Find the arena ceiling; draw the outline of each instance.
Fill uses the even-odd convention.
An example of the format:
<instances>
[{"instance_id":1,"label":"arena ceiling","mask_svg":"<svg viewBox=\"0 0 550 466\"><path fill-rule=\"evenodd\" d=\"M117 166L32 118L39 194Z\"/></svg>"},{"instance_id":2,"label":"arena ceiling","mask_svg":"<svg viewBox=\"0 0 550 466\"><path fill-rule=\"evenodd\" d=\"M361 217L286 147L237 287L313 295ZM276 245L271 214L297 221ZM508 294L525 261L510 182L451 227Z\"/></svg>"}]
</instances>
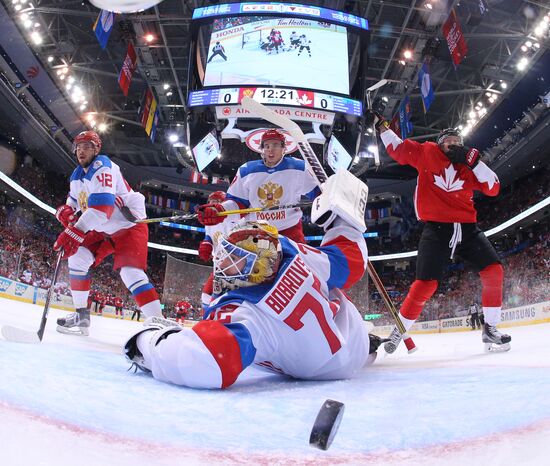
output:
<instances>
[{"instance_id":1,"label":"arena ceiling","mask_svg":"<svg viewBox=\"0 0 550 466\"><path fill-rule=\"evenodd\" d=\"M300 2L348 12L369 19L370 39L367 78L371 84L386 78L389 82L377 95L388 98L383 114L390 119L405 97L410 98L414 139L423 140L433 137L443 128L464 125L476 103L490 90L496 101L486 107L485 121L491 117L523 78L516 65L527 40L539 45L527 51L530 63L535 63L549 53L548 32L539 38L532 33L540 19L550 11L550 2L541 0L482 0L486 10L482 15L479 0L364 0L360 1L323 0ZM86 1L34 0L33 20L40 24L44 36L41 44L32 46L37 56L61 89L64 84L57 78L57 71L67 65L89 93L89 109L94 109L109 126L104 136L106 152L112 155L137 178L174 181L182 177L182 168L174 149L167 140L167 133L186 119L186 88L189 66L190 20L194 8L222 2L166 0L144 12L118 15L106 50L101 49L92 29L99 10ZM456 9L469 50L463 62L454 68L441 28L451 7ZM414 171L397 165L383 155L383 166L376 171L369 163L360 164L355 169L361 176L378 179L373 183L383 189L386 181L396 189L396 180L409 180L415 176ZM140 124L138 112L146 86L152 87L159 98L160 118L157 142L152 144ZM505 164L500 159L499 174L512 177L529 166L548 162L548 132L536 140L536 147L524 149L537 154L527 161L508 152ZM117 80L130 40L138 53L138 66L127 98L121 92ZM424 113L417 81L419 69L425 59L429 59L432 82L436 98L428 112ZM7 138L25 118L20 109L15 112L13 99L5 98L0 106L0 127ZM34 147L33 152L68 170L67 154L59 156L57 147L50 141L42 147ZM17 24L23 36L27 33L18 18L29 4L26 0L0 0L4 8ZM242 160L226 154L218 169L231 173ZM548 125L547 112L536 125ZM403 59L404 49L412 51L412 59ZM502 122L498 138L503 136L507 122ZM144 39L150 33L155 39L149 43ZM478 127L474 126L470 136L475 137ZM24 8L15 11L17 3ZM67 105L72 105L67 96Z\"/></svg>"}]
</instances>

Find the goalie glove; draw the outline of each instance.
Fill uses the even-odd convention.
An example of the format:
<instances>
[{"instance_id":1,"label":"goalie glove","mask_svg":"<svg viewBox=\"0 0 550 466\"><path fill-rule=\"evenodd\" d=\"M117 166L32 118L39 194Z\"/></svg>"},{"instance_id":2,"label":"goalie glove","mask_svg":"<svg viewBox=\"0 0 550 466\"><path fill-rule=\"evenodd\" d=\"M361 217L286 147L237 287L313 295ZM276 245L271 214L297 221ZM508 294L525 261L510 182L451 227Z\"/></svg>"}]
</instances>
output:
<instances>
[{"instance_id":1,"label":"goalie glove","mask_svg":"<svg viewBox=\"0 0 550 466\"><path fill-rule=\"evenodd\" d=\"M447 156L452 163L459 163L467 165L471 169L475 168L481 158L481 153L477 149L464 146L451 145L448 150Z\"/></svg>"},{"instance_id":2,"label":"goalie glove","mask_svg":"<svg viewBox=\"0 0 550 466\"><path fill-rule=\"evenodd\" d=\"M362 232L366 231L366 227L364 218L368 195L368 189L367 185L345 169L340 169L322 185L323 193L315 199L312 206L311 217L312 221L323 228L326 232L330 228L337 217L341 218L352 227Z\"/></svg>"}]
</instances>

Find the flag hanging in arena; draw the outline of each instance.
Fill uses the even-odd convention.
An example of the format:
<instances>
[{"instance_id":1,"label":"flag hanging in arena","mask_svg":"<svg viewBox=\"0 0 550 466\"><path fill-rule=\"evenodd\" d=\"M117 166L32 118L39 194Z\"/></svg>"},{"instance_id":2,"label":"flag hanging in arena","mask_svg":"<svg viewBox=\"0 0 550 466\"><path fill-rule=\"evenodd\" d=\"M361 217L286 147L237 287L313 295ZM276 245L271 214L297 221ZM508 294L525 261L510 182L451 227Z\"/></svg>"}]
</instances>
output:
<instances>
[{"instance_id":1,"label":"flag hanging in arena","mask_svg":"<svg viewBox=\"0 0 550 466\"><path fill-rule=\"evenodd\" d=\"M399 111L399 123L401 134L401 138L405 139L412 134L412 130L413 128L412 123L410 120L412 116L412 112L410 104L409 96L406 96L400 106Z\"/></svg>"},{"instance_id":2,"label":"flag hanging in arena","mask_svg":"<svg viewBox=\"0 0 550 466\"><path fill-rule=\"evenodd\" d=\"M137 55L132 43L128 43L128 47L126 56L124 61L119 75L118 80L119 85L122 90L124 95L128 97L128 93L133 74L136 68L137 64Z\"/></svg>"},{"instance_id":3,"label":"flag hanging in arena","mask_svg":"<svg viewBox=\"0 0 550 466\"><path fill-rule=\"evenodd\" d=\"M418 78L418 84L421 92L422 100L424 111L426 114L434 99L434 93L431 81L428 64L425 62L420 70Z\"/></svg>"},{"instance_id":4,"label":"flag hanging in arena","mask_svg":"<svg viewBox=\"0 0 550 466\"><path fill-rule=\"evenodd\" d=\"M112 31L114 23L115 17L115 13L105 10L101 10L94 24L93 29L100 45L102 49L105 49L110 35Z\"/></svg>"},{"instance_id":5,"label":"flag hanging in arena","mask_svg":"<svg viewBox=\"0 0 550 466\"><path fill-rule=\"evenodd\" d=\"M466 55L468 50L466 42L459 22L454 9L452 9L448 18L442 28L444 37L446 38L454 66L457 67Z\"/></svg>"},{"instance_id":6,"label":"flag hanging in arena","mask_svg":"<svg viewBox=\"0 0 550 466\"><path fill-rule=\"evenodd\" d=\"M157 108L154 115L153 120L152 127L150 135L150 139L153 144L155 141L157 129L159 118L159 109Z\"/></svg>"},{"instance_id":7,"label":"flag hanging in arena","mask_svg":"<svg viewBox=\"0 0 550 466\"><path fill-rule=\"evenodd\" d=\"M146 128L150 108L152 103L154 99L153 93L149 87L147 89L142 100L142 104L140 108L140 119L142 127Z\"/></svg>"}]
</instances>

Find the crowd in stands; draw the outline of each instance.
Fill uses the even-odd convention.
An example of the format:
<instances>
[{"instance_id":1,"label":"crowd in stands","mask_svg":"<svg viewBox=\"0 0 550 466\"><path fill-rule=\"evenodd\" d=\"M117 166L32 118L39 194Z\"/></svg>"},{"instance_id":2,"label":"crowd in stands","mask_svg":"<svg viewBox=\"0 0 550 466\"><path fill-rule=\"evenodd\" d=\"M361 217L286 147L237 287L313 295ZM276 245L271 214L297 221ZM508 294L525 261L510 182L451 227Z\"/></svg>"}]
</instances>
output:
<instances>
[{"instance_id":1,"label":"crowd in stands","mask_svg":"<svg viewBox=\"0 0 550 466\"><path fill-rule=\"evenodd\" d=\"M0 275L43 287L48 287L54 260L52 245L61 228L55 219L27 202L23 202L11 193L0 192ZM548 220L522 230L518 229L495 240L496 249L502 255L505 272L505 291L504 304L506 308L549 299L548 287L550 270ZM491 228L548 196L550 192L549 170L542 168L506 187L496 199L483 197L476 204L482 229ZM202 271L205 267L196 256L179 256L188 265L175 272L166 273L166 253L150 249L148 274L161 296L166 290L166 313L171 316L176 298L184 298L191 302L195 311L191 316L200 317L200 289L204 279ZM479 281L474 272L457 262L450 266L446 278L442 281L434 299L429 302L420 319L429 320L457 315L474 302L480 303L481 291ZM390 229L389 236L367 241L370 255L416 250L421 226L414 218L414 210L410 201L404 200L391 212L402 219L399 227ZM59 182L59 176L46 172L32 163L25 163L12 175L13 179L49 205L56 206L65 201L68 182ZM127 307L134 302L117 274L112 269L112 259L108 259L93 271L92 280L94 291L122 297ZM414 259L397 272L391 263L380 270L380 274L398 308L414 278ZM192 249L196 249L203 237L203 233L165 228L153 223L150 227L150 241ZM359 284L351 290L351 296L365 314L387 314L379 295L371 284L365 285ZM62 268L60 282L65 284L60 291L69 295L67 272ZM306 234L321 235L322 231L315 226L305 224ZM164 215L171 212L158 211L158 206L151 206L151 216ZM188 267L194 268L190 273Z\"/></svg>"}]
</instances>

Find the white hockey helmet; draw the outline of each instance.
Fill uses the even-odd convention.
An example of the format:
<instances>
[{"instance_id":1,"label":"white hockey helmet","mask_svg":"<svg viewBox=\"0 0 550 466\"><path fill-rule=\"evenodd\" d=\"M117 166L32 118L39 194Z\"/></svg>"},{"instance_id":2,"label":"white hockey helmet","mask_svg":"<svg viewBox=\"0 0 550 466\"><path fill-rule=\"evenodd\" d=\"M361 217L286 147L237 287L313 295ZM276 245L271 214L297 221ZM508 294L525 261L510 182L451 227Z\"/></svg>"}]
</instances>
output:
<instances>
[{"instance_id":1,"label":"white hockey helmet","mask_svg":"<svg viewBox=\"0 0 550 466\"><path fill-rule=\"evenodd\" d=\"M215 285L219 285L224 289L230 289L251 286L272 281L276 276L282 257L282 250L277 229L266 222L252 221L245 221L236 225L226 236L222 237L215 249L213 257Z\"/></svg>"}]
</instances>

